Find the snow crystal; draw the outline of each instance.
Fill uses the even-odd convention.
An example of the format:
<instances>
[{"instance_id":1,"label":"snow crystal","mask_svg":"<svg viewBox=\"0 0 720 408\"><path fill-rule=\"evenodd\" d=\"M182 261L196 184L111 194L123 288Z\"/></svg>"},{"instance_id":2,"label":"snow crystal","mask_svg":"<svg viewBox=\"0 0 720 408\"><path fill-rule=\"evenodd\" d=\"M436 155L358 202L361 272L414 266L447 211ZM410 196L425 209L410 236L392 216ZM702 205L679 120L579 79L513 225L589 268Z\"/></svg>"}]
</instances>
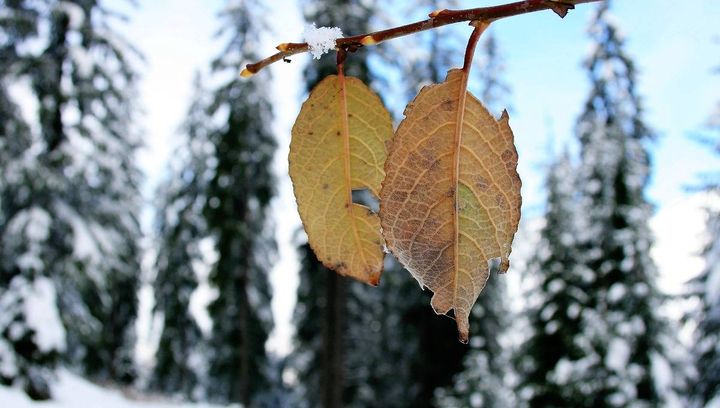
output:
<instances>
[{"instance_id":1,"label":"snow crystal","mask_svg":"<svg viewBox=\"0 0 720 408\"><path fill-rule=\"evenodd\" d=\"M61 12L68 16L69 22L69 28L73 30L79 30L82 26L85 20L85 13L83 9L78 5L67 1L60 1L56 7L56 11Z\"/></svg>"},{"instance_id":2,"label":"snow crystal","mask_svg":"<svg viewBox=\"0 0 720 408\"><path fill-rule=\"evenodd\" d=\"M608 353L605 359L605 364L607 367L619 372L624 371L629 360L631 349L627 342L623 339L615 338L610 343L608 349Z\"/></svg>"},{"instance_id":3,"label":"snow crystal","mask_svg":"<svg viewBox=\"0 0 720 408\"><path fill-rule=\"evenodd\" d=\"M44 277L36 279L25 299L24 306L24 311L28 326L35 331L35 341L41 351L45 352L53 350L64 350L65 346L65 331L60 319L56 304L56 296L55 289L51 280Z\"/></svg>"},{"instance_id":4,"label":"snow crystal","mask_svg":"<svg viewBox=\"0 0 720 408\"><path fill-rule=\"evenodd\" d=\"M314 59L319 59L325 53L335 48L335 40L343 37L341 29L337 27L323 27L317 28L314 22L310 25L306 25L303 35L304 41L308 43L309 47Z\"/></svg>"}]
</instances>

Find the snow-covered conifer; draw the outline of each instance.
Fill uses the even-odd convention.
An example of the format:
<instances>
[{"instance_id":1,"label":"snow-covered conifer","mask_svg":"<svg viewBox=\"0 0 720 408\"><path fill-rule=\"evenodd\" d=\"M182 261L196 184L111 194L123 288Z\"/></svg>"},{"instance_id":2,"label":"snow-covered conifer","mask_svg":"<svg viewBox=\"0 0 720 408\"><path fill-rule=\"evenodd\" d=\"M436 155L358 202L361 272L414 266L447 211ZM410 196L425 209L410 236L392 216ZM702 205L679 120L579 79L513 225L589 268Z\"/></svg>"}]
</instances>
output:
<instances>
[{"instance_id":1,"label":"snow-covered conifer","mask_svg":"<svg viewBox=\"0 0 720 408\"><path fill-rule=\"evenodd\" d=\"M531 261L529 275L535 282L530 292L526 294L527 304L526 313L531 331L530 335L517 352L515 360L520 378L517 395L531 407L562 406L584 406L585 397L568 385L575 380L572 373L573 363L579 370L583 367L586 350L581 347L588 341L583 339L583 330L581 319L584 309L589 307L587 290L593 274L582 266L580 252L577 241L579 210L578 196L575 191L576 171L566 150L550 167L546 181L547 205L539 243Z\"/></svg>"},{"instance_id":2,"label":"snow-covered conifer","mask_svg":"<svg viewBox=\"0 0 720 408\"><path fill-rule=\"evenodd\" d=\"M652 133L644 122L642 106L636 88L636 73L634 63L624 50L624 39L609 11L609 3L603 3L593 17L589 32L594 45L590 56L585 63L591 84L591 91L577 124L576 132L580 142L580 165L577 171L576 187L580 194L578 229L574 236L577 241L579 268L577 276L582 278L583 291L577 291L580 308L573 324L580 325L575 335L567 338L567 347L557 363L545 366L545 375L563 387L559 396L562 405L591 401L596 406L654 405L677 402L676 390L682 377L681 371L668 375L676 359L671 353L674 347L669 332L668 322L658 313L662 299L655 283L657 272L649 253L653 240L647 223L652 210L644 195L650 171L648 144L652 139ZM545 305L540 314L550 318L544 330L551 333L555 314L569 313L567 309ZM576 276L572 269L566 272L571 279Z\"/></svg>"},{"instance_id":3,"label":"snow-covered conifer","mask_svg":"<svg viewBox=\"0 0 720 408\"><path fill-rule=\"evenodd\" d=\"M196 267L202 267L205 260L202 250L201 241L208 236L206 223L202 216L207 197L210 159L215 153L209 140L210 122L207 110L209 104L208 95L198 74L194 84L194 95L181 131L182 140L172 157L167 181L161 187L157 223L159 245L156 263L156 275L153 283L155 296L155 312L162 315L162 331L155 359L155 365L150 381L151 388L167 394L179 394L192 399L200 396L203 359L199 346L202 342L202 334L190 310L190 299L198 284Z\"/></svg>"},{"instance_id":4,"label":"snow-covered conifer","mask_svg":"<svg viewBox=\"0 0 720 408\"><path fill-rule=\"evenodd\" d=\"M720 211L716 208L708 208L707 213L708 220L706 229L707 243L703 252L705 267L699 276L691 281L690 286L692 295L700 298L700 307L696 314L692 316L697 323L697 327L692 351L697 376L689 390L690 398L695 405L709 407L720 406L720 288L720 241ZM720 103L717 103L708 121L708 130L714 134L709 139L711 147L716 154L720 154ZM720 179L706 180L705 188L713 199L717 199L720 192Z\"/></svg>"},{"instance_id":5,"label":"snow-covered conifer","mask_svg":"<svg viewBox=\"0 0 720 408\"><path fill-rule=\"evenodd\" d=\"M275 192L275 182L271 170L276 144L272 131L273 115L268 97L268 72L261 72L249 82L238 76L245 62L257 59L255 52L260 46L259 36L263 29L262 4L258 0L227 1L222 13L223 25L219 35L228 42L222 53L213 63L213 81L221 83L213 93L209 111L216 126L208 136L214 152L211 163L207 197L203 213L217 258L210 271L209 280L219 295L209 305L208 310L213 323L208 344L209 349L207 395L211 400L239 402L251 407L253 398L268 387L265 344L273 323L270 305L270 289L267 277L275 250L274 232L269 217L269 204Z\"/></svg>"},{"instance_id":6,"label":"snow-covered conifer","mask_svg":"<svg viewBox=\"0 0 720 408\"><path fill-rule=\"evenodd\" d=\"M129 382L135 377L131 359L139 263L139 227L137 219L140 201L138 189L140 174L135 164L135 150L139 143L138 131L133 127L135 74L133 61L137 54L113 28L114 14L97 1L53 1L43 2L18 1L7 3L11 24L2 26L10 34L2 36L3 85L11 83L32 97L24 100L25 111L14 110L20 120L3 125L18 132L8 144L14 151L12 157L3 157L4 176L0 222L2 237L4 288L23 286L34 289L20 290L15 293L35 293L39 285L52 297L64 329L63 348L54 348L72 365L96 379ZM29 343L20 351L28 365L43 353L34 354L29 351L42 346L37 333L25 336ZM3 112L12 111L7 92L3 91Z\"/></svg>"},{"instance_id":7,"label":"snow-covered conifer","mask_svg":"<svg viewBox=\"0 0 720 408\"><path fill-rule=\"evenodd\" d=\"M695 317L697 321L697 327L692 351L697 372L697 378L693 381L689 391L690 397L694 404L700 407L713 407L720 403L720 240L720 212L709 210L707 227L708 243L704 250L703 254L706 264L705 268L701 274L690 283L694 294L701 300L699 313Z\"/></svg>"}]
</instances>

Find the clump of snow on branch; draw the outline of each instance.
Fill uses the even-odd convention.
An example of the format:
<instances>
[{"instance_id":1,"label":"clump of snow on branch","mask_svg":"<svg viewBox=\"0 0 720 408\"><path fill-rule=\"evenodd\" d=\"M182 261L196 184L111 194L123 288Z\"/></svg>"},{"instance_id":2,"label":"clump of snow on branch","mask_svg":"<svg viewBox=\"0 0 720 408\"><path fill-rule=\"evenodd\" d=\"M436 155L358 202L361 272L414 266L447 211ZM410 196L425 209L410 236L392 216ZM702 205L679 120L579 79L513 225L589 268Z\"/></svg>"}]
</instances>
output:
<instances>
[{"instance_id":1,"label":"clump of snow on branch","mask_svg":"<svg viewBox=\"0 0 720 408\"><path fill-rule=\"evenodd\" d=\"M74 3L67 1L60 1L56 6L56 11L67 15L69 22L69 27L74 30L79 30L85 22L85 11L78 5Z\"/></svg>"},{"instance_id":2,"label":"clump of snow on branch","mask_svg":"<svg viewBox=\"0 0 720 408\"><path fill-rule=\"evenodd\" d=\"M65 342L66 333L61 321L56 305L56 295L55 288L51 280L45 277L41 277L36 279L32 286L28 287L28 292L25 296L24 310L28 326L35 331L34 340L41 352L48 352L54 350L64 350L66 345Z\"/></svg>"},{"instance_id":3,"label":"clump of snow on branch","mask_svg":"<svg viewBox=\"0 0 720 408\"><path fill-rule=\"evenodd\" d=\"M306 25L303 35L303 39L309 45L310 51L314 59L319 59L322 55L335 48L335 41L343 36L341 29L337 27L316 27L315 22L310 25Z\"/></svg>"}]
</instances>

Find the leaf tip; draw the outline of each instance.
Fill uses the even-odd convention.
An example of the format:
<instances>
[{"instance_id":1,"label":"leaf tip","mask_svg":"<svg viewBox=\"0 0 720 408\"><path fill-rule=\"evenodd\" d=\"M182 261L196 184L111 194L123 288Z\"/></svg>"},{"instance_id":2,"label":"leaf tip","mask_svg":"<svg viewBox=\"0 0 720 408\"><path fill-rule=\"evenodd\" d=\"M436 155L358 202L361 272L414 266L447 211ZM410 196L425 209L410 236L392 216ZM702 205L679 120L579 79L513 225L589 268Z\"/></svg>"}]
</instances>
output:
<instances>
[{"instance_id":1,"label":"leaf tip","mask_svg":"<svg viewBox=\"0 0 720 408\"><path fill-rule=\"evenodd\" d=\"M455 317L458 330L458 340L464 344L468 344L469 340L469 317L467 313L459 312L458 313L458 309L454 309L456 314Z\"/></svg>"},{"instance_id":2,"label":"leaf tip","mask_svg":"<svg viewBox=\"0 0 720 408\"><path fill-rule=\"evenodd\" d=\"M509 114L507 110L505 109L504 108L501 114L500 120L509 121Z\"/></svg>"}]
</instances>

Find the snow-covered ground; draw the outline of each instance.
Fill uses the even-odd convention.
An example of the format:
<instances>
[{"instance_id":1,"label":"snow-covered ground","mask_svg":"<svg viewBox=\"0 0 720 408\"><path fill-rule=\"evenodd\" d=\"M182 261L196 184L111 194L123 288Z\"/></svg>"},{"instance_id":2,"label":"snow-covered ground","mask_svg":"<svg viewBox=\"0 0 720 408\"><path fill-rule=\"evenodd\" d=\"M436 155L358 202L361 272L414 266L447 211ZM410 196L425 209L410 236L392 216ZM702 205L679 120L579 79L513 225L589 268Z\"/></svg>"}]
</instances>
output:
<instances>
[{"instance_id":1,"label":"snow-covered ground","mask_svg":"<svg viewBox=\"0 0 720 408\"><path fill-rule=\"evenodd\" d=\"M53 400L41 402L30 400L21 389L0 386L0 407L5 408L209 408L220 407L204 403L189 403L169 400L154 396L141 395L134 391L128 393L115 388L105 388L90 382L65 370L58 370L58 380L53 386ZM231 407L240 408L239 404Z\"/></svg>"}]
</instances>

